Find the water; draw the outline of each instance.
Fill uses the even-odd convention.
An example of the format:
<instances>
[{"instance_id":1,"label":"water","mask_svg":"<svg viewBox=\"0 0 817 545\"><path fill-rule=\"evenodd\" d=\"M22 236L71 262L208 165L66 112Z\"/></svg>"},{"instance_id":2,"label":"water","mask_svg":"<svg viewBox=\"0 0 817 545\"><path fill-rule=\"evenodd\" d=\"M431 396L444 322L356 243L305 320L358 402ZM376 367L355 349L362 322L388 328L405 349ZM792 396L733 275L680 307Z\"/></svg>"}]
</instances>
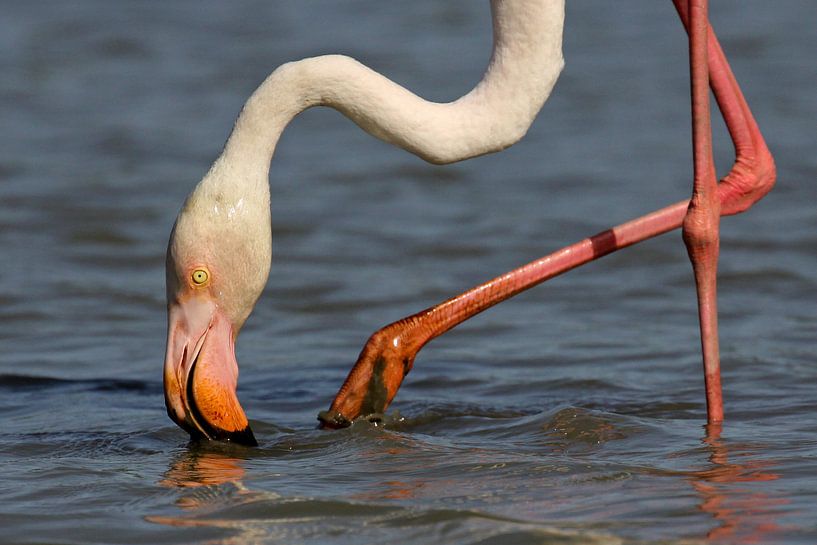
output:
<instances>
[{"instance_id":1,"label":"water","mask_svg":"<svg viewBox=\"0 0 817 545\"><path fill-rule=\"evenodd\" d=\"M274 264L269 286L239 341L240 396L262 446L191 445L165 415L160 377L164 346L164 249L172 222L184 197L216 156L244 99L273 67L288 60L329 52L349 53L432 100L460 96L480 77L490 48L489 16L483 3L275 2L4 2L0 19L0 402L0 543L503 543L814 543L817 539L817 403L814 359L817 241L816 69L811 1L712 2L712 18L780 166L778 187L753 210L723 222L720 301L727 423L722 431L706 429L691 273L677 232L635 247L552 281L485 313L423 349L385 428L362 424L335 433L315 430L317 412L326 408L369 333L389 322L573 241L690 195L690 164L685 41L669 2L573 2L568 7L566 70L527 139L501 154L437 168L370 138L334 111L310 110L287 129L273 164ZM732 161L723 125L716 125L718 164L723 173Z\"/></svg>"}]
</instances>

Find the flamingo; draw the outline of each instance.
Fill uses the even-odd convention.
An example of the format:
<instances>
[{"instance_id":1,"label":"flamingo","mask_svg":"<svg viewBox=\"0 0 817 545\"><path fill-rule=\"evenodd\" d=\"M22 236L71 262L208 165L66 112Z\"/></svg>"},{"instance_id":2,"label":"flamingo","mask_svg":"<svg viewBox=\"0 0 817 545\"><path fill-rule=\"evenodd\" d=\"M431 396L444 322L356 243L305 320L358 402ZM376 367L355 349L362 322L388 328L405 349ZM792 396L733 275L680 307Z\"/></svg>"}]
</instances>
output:
<instances>
[{"instance_id":1,"label":"flamingo","mask_svg":"<svg viewBox=\"0 0 817 545\"><path fill-rule=\"evenodd\" d=\"M295 116L309 107L328 106L341 112L370 134L436 164L445 164L505 149L522 138L551 92L564 65L562 47L564 0L491 0L494 38L492 55L482 80L468 93L452 103L427 102L349 57L332 55L305 59L280 66L258 87L245 104L221 154L184 203L169 239L166 264L168 333L164 370L165 401L170 418L195 438L258 444L236 394L238 367L233 348L238 334L267 282L271 259L269 165L281 132ZM323 427L343 427L358 417L382 413L393 398L425 343L479 312L560 273L624 247L682 226L698 290L709 422L723 420L718 358L717 315L715 300L719 217L744 211L769 191L775 181L774 163L709 24L706 0L673 0L690 37L694 158L693 198L610 229L501 276L431 308L388 325L372 334L328 411L319 414ZM734 141L737 159L731 171L718 185L712 161L708 95L710 83Z\"/></svg>"}]
</instances>

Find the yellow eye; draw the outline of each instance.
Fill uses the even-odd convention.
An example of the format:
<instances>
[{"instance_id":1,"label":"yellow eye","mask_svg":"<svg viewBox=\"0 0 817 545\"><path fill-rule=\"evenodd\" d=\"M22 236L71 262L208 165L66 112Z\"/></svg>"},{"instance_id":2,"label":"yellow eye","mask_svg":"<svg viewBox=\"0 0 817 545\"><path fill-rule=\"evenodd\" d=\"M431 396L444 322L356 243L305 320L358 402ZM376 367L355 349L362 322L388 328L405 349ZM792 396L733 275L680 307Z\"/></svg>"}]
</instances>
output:
<instances>
[{"instance_id":1,"label":"yellow eye","mask_svg":"<svg viewBox=\"0 0 817 545\"><path fill-rule=\"evenodd\" d=\"M192 272L191 277L192 280L195 285L200 286L206 284L209 279L209 273L204 269L197 269Z\"/></svg>"}]
</instances>

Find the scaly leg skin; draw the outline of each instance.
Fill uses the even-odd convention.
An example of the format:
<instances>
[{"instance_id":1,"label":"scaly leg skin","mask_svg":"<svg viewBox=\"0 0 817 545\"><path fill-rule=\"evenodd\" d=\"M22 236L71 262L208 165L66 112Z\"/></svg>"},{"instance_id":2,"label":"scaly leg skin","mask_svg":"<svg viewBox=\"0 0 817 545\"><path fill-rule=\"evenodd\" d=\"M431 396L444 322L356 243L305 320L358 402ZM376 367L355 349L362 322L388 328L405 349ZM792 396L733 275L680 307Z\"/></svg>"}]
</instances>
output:
<instances>
[{"instance_id":1,"label":"scaly leg skin","mask_svg":"<svg viewBox=\"0 0 817 545\"><path fill-rule=\"evenodd\" d=\"M717 271L719 246L720 203L712 151L711 122L709 103L708 62L707 40L708 34L708 0L689 0L689 39L691 86L693 151L694 167L693 192L682 227L683 237L694 272L698 302L700 330L704 369L708 422L717 423L723 421L723 407L721 385L717 315Z\"/></svg>"},{"instance_id":2,"label":"scaly leg skin","mask_svg":"<svg viewBox=\"0 0 817 545\"><path fill-rule=\"evenodd\" d=\"M369 339L328 411L322 412L318 417L324 427L335 428L346 426L358 417L382 414L395 396L405 376L411 368L418 352L426 343L474 315L544 281L615 251L681 227L687 217L690 201L682 201L592 236L505 274L438 305L388 325L374 333ZM776 179L776 169L770 153L712 29L708 27L707 41L709 81L733 142L736 159L729 173L720 181L717 191L721 215L737 214L748 209L772 189ZM689 27L689 7L686 0L673 0L684 26Z\"/></svg>"}]
</instances>

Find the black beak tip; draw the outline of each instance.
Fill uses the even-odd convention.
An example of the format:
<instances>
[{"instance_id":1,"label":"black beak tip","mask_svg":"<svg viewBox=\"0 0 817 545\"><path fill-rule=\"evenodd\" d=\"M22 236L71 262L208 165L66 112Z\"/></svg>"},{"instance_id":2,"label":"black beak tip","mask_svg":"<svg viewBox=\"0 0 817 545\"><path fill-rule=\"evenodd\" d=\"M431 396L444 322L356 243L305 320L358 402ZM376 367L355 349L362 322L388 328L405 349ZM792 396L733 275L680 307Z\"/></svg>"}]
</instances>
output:
<instances>
[{"instance_id":1,"label":"black beak tip","mask_svg":"<svg viewBox=\"0 0 817 545\"><path fill-rule=\"evenodd\" d=\"M206 439L236 444L249 447L257 447L258 443L249 425L243 429L232 432L220 429L208 429L209 435L202 435L198 437L191 434L191 438L195 440Z\"/></svg>"},{"instance_id":2,"label":"black beak tip","mask_svg":"<svg viewBox=\"0 0 817 545\"><path fill-rule=\"evenodd\" d=\"M224 433L223 437L218 438L226 441L250 447L255 447L259 445L249 425L243 429L233 432L222 432Z\"/></svg>"}]
</instances>

